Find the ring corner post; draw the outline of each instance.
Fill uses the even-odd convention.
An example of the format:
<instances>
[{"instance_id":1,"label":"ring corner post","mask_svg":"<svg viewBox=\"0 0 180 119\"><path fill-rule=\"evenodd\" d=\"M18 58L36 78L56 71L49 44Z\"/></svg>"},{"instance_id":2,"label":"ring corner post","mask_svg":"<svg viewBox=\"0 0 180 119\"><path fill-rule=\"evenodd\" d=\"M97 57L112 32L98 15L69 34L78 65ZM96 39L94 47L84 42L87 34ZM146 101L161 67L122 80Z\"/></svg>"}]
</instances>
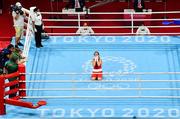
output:
<instances>
[{"instance_id":1,"label":"ring corner post","mask_svg":"<svg viewBox=\"0 0 180 119\"><path fill-rule=\"evenodd\" d=\"M0 115L5 115L6 113L6 107L4 99L4 94L5 90L4 86L5 84L5 80L3 75L0 75Z\"/></svg>"},{"instance_id":2,"label":"ring corner post","mask_svg":"<svg viewBox=\"0 0 180 119\"><path fill-rule=\"evenodd\" d=\"M25 66L24 64L20 64L18 68L19 74L20 72L19 81L20 81L19 85L19 89L26 89L26 81L25 83L26 80L25 71L26 73ZM19 93L20 98L21 97L25 97L26 95L26 90L20 90Z\"/></svg>"}]
</instances>

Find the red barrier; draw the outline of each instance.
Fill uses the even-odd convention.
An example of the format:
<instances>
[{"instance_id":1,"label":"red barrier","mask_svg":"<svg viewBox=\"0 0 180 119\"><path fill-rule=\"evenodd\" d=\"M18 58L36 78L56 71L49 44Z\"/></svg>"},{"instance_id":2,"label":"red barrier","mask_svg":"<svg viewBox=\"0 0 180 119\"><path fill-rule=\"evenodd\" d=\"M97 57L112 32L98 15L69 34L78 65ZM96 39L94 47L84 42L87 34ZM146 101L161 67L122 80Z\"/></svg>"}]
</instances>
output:
<instances>
[{"instance_id":1,"label":"red barrier","mask_svg":"<svg viewBox=\"0 0 180 119\"><path fill-rule=\"evenodd\" d=\"M4 100L4 95L5 89L4 85L5 83L4 76L2 75L0 75L0 115L5 115L6 113L6 108Z\"/></svg>"},{"instance_id":2,"label":"red barrier","mask_svg":"<svg viewBox=\"0 0 180 119\"><path fill-rule=\"evenodd\" d=\"M25 74L21 74L19 77L19 81L20 81L19 85L19 89L26 89L26 82L25 84L26 79ZM18 67L19 73L25 73L25 65L24 66L23 64L19 65L19 69ZM20 90L19 93L20 98L21 97L25 97L26 95L26 90Z\"/></svg>"}]
</instances>

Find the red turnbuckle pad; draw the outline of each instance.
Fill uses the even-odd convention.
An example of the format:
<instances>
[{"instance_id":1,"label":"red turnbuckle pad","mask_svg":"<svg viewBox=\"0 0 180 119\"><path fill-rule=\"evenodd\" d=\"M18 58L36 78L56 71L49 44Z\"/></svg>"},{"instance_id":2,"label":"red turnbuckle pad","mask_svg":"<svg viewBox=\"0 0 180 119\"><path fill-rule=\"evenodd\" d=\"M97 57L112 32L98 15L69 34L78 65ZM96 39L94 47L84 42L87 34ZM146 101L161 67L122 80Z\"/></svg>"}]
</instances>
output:
<instances>
[{"instance_id":1,"label":"red turnbuckle pad","mask_svg":"<svg viewBox=\"0 0 180 119\"><path fill-rule=\"evenodd\" d=\"M5 103L8 104L22 107L34 109L39 108L39 107L47 104L46 101L39 101L36 105L32 105L34 104L30 102L26 102L21 100L9 99L5 99Z\"/></svg>"},{"instance_id":2,"label":"red turnbuckle pad","mask_svg":"<svg viewBox=\"0 0 180 119\"><path fill-rule=\"evenodd\" d=\"M41 106L46 105L48 103L46 101L42 100L37 103L37 104Z\"/></svg>"}]
</instances>

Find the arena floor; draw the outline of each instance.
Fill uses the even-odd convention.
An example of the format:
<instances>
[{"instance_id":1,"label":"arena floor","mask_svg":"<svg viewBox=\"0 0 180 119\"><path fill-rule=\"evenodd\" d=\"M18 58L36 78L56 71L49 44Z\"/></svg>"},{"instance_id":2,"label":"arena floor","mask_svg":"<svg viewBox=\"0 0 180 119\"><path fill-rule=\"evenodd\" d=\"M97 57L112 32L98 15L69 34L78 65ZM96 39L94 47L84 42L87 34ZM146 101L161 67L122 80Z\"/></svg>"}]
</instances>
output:
<instances>
[{"instance_id":1,"label":"arena floor","mask_svg":"<svg viewBox=\"0 0 180 119\"><path fill-rule=\"evenodd\" d=\"M51 118L74 117L72 118L83 117L134 117L132 116L141 117L159 117L180 118L180 99L168 98L111 98L114 96L180 96L180 92L177 90L141 90L141 88L179 88L180 83L176 82L141 82L141 80L178 80L180 75L171 74L151 75L153 74L143 75L116 75L112 73L119 72L119 73L126 72L132 73L135 72L180 72L180 37L176 36L67 36L65 37L61 36L55 37L55 36L43 42L44 47L40 49L35 48L34 42L32 42L27 63L27 73L87 73L87 75L57 75L50 75L46 74L38 75L27 75L27 81L32 81L41 80L42 82L40 83L27 83L27 89L39 89L38 91L30 90L32 91L27 91L27 96L42 96L42 99L47 101L47 105L35 110L7 105L7 115L1 117L4 118ZM90 81L90 73L92 69L91 65L91 61L93 57L93 54L97 49L100 53L103 63L103 72L111 72L113 75L104 75L102 80L130 80L135 82L116 82ZM91 82L77 83L70 82L62 83L53 82L49 83L43 82L49 80L79 80L83 81L86 80ZM43 98L43 96L91 96L94 98ZM58 91L57 88L68 88L73 90L66 91L64 90ZM93 89L98 88L97 90L75 90L79 88ZM25 99L35 103L40 99ZM110 98L95 98L95 96L109 96ZM114 88L114 90L100 90L104 88ZM124 90L129 88L140 88L137 90ZM50 91L40 89L50 89L55 89ZM121 89L123 90L115 90L116 88Z\"/></svg>"}]
</instances>

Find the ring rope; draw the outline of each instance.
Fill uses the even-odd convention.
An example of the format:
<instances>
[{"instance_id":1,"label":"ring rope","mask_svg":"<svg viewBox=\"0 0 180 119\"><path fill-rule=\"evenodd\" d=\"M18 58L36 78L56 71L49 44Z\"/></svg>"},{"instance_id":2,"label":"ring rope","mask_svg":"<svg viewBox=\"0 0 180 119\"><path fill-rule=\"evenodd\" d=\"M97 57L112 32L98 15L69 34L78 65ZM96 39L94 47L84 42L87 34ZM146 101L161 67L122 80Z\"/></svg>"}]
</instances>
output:
<instances>
[{"instance_id":1,"label":"ring rope","mask_svg":"<svg viewBox=\"0 0 180 119\"><path fill-rule=\"evenodd\" d=\"M137 28L140 26L132 26L134 27L130 26L91 26L91 28ZM80 28L77 26L45 26L45 28ZM180 28L180 26L146 26L149 28Z\"/></svg>"},{"instance_id":2,"label":"ring rope","mask_svg":"<svg viewBox=\"0 0 180 119\"><path fill-rule=\"evenodd\" d=\"M34 83L100 83L98 82L102 83L117 82L139 82L139 80L105 80L99 81L85 80L43 80L45 81L39 80L36 80L32 81L19 81L19 82ZM176 79L178 80L140 80L140 82L180 82L180 80Z\"/></svg>"},{"instance_id":3,"label":"ring rope","mask_svg":"<svg viewBox=\"0 0 180 119\"><path fill-rule=\"evenodd\" d=\"M139 92L139 88L36 88L38 89L32 88L28 88L30 89L18 89L21 90L25 91L23 90L30 91L90 91L105 90L138 90ZM180 88L140 88L141 91L146 90L180 90Z\"/></svg>"},{"instance_id":4,"label":"ring rope","mask_svg":"<svg viewBox=\"0 0 180 119\"><path fill-rule=\"evenodd\" d=\"M131 19L82 19L79 21L131 21ZM180 20L180 18L173 18L171 19L133 19L133 21L163 21L170 20L168 21L175 20ZM47 22L58 21L64 21L62 22L67 21L78 21L78 19L44 19L42 20Z\"/></svg>"},{"instance_id":5,"label":"ring rope","mask_svg":"<svg viewBox=\"0 0 180 119\"><path fill-rule=\"evenodd\" d=\"M112 98L116 99L125 98L155 98L164 99L162 98L167 99L180 99L180 96L28 96L24 97L19 97L22 98L37 99L59 99L74 98L88 98L86 99L95 98L105 98L103 99Z\"/></svg>"},{"instance_id":6,"label":"ring rope","mask_svg":"<svg viewBox=\"0 0 180 119\"><path fill-rule=\"evenodd\" d=\"M105 14L103 15L107 14L111 15L118 14L116 15L121 14L131 14L129 13L134 14L179 14L180 12L180 11L170 11L166 12L162 11L163 12L159 11L161 12L141 12L143 13L139 12L138 13L136 12L131 12L127 13L121 12L88 12L88 14L100 15ZM59 15L68 14L66 13L60 12L41 12L41 14L52 15L52 14ZM72 13L68 13L69 14L87 14L83 12L70 12Z\"/></svg>"},{"instance_id":7,"label":"ring rope","mask_svg":"<svg viewBox=\"0 0 180 119\"><path fill-rule=\"evenodd\" d=\"M102 73L94 73L96 74L111 75L159 75L174 74L178 74L179 76L180 72L122 72L124 73L116 72L111 72L107 73L109 72L106 72ZM19 74L26 75L90 75L93 73L21 73Z\"/></svg>"},{"instance_id":8,"label":"ring rope","mask_svg":"<svg viewBox=\"0 0 180 119\"><path fill-rule=\"evenodd\" d=\"M111 35L138 35L135 33L95 33L90 35L93 35L91 36L96 35L100 35L104 36ZM180 34L180 32L176 33L151 33L148 35L159 35L157 36L162 35L176 35ZM48 33L48 35L67 35L65 36L74 35L79 35L76 33ZM140 35L142 34L137 34ZM143 33L142 35L144 35Z\"/></svg>"},{"instance_id":9,"label":"ring rope","mask_svg":"<svg viewBox=\"0 0 180 119\"><path fill-rule=\"evenodd\" d=\"M91 12L87 14L100 14L100 15L107 14L113 15L114 14L129 14L132 16L128 19L82 19L81 21L80 14L86 14L85 12L72 12L68 13L56 12L42 12L42 14L55 14L53 15L60 14L76 14L78 15L78 19L60 19L46 19L43 21L74 21L78 22L78 26L71 27L65 26L47 26L44 28L75 28L79 28L80 26L80 22L83 21L131 21L131 26L99 26L92 26L92 28L131 28L131 32L130 34L122 33L104 33L98 34L100 33L94 33L97 35L126 35L130 35L134 34L133 28L137 28L140 26L134 26L133 21L159 21L164 20L162 21L169 20L179 20L179 18L173 19L133 19L133 14L151 15L152 14L179 14L180 12L180 11L172 11L166 12L162 11L164 12L144 12L140 13L132 12L125 13L127 12ZM149 28L179 28L179 26L175 26L169 25L171 26L146 26ZM75 33L48 33L48 35L78 35ZM164 35L175 35L180 34L180 33L151 33L151 35Z\"/></svg>"},{"instance_id":10,"label":"ring rope","mask_svg":"<svg viewBox=\"0 0 180 119\"><path fill-rule=\"evenodd\" d=\"M119 98L117 99L122 98L180 98L180 96L144 96L140 95L138 96L27 96L24 98ZM180 88L139 88L141 89L137 88L100 88L102 89L96 88L91 89L83 88L54 88L48 90L72 90L72 91L79 90L180 90ZM180 72L142 72L136 72L134 73L102 73L105 75L110 75L114 74L119 75L150 75L171 74L180 74ZM92 73L25 73L23 74L30 75L89 75ZM152 80L134 80L134 82L152 82ZM19 89L22 90L47 90L49 89L43 88L45 89L40 88L38 89ZM168 82L180 82L180 81L176 80L166 80L167 83ZM119 12L117 13L103 13L106 14L125 14L124 12L120 13ZM44 12L46 15L46 13L49 14L55 13L59 14L63 14L65 13L54 12L50 13ZM172 11L171 12L167 12L165 13L180 13L180 11ZM154 80L154 82L160 82L165 81L165 80ZM156 12L152 12L152 14L158 13L160 14L164 14L165 12L162 12L164 13ZM150 14L148 13L131 13L134 14ZM73 80L70 81L73 83L75 83L79 81ZM153 28L155 28L160 26L147 26ZM117 80L120 82L127 82L124 80ZM102 13L88 13L91 14L104 14ZM46 26L46 28L51 28L51 26ZM100 27L102 26L95 26L97 27L91 27L93 28ZM163 26L161 26L166 28L167 27L169 28L169 26ZM180 26L171 26L175 28L178 27ZM96 81L90 81L90 80L87 82L96 82ZM135 28L139 26L137 26L133 26L134 29ZM160 33L156 33L157 35L162 34ZM102 82L106 82L107 81L102 80L104 81L100 81ZM49 82L47 81L40 81L43 82ZM129 82L133 80L131 80L126 81ZM77 14L82 14L80 13L74 13ZM107 28L108 27L101 27L103 28ZM110 82L109 79L107 82ZM169 33L165 33L163 34L167 34ZM149 18L147 21L150 20ZM36 82L37 80L33 81ZM132 27L132 26L130 27L131 29ZM60 26L55 26L58 27ZM125 34L127 33L122 33ZM134 33L129 33L132 34ZM155 33L150 33L153 34ZM178 33L173 33L176 34ZM29 81L24 81L27 82ZM23 98L25 97L20 97ZM73 12L72 14L74 14ZM156 21L155 19L154 21ZM120 27L122 27L121 25ZM116 26L115 28L117 28ZM64 32L63 34L65 34ZM104 34L103 32L102 34ZM115 34L117 34L116 32ZM62 27L63 29L63 26ZM65 83L65 80L64 81Z\"/></svg>"}]
</instances>

